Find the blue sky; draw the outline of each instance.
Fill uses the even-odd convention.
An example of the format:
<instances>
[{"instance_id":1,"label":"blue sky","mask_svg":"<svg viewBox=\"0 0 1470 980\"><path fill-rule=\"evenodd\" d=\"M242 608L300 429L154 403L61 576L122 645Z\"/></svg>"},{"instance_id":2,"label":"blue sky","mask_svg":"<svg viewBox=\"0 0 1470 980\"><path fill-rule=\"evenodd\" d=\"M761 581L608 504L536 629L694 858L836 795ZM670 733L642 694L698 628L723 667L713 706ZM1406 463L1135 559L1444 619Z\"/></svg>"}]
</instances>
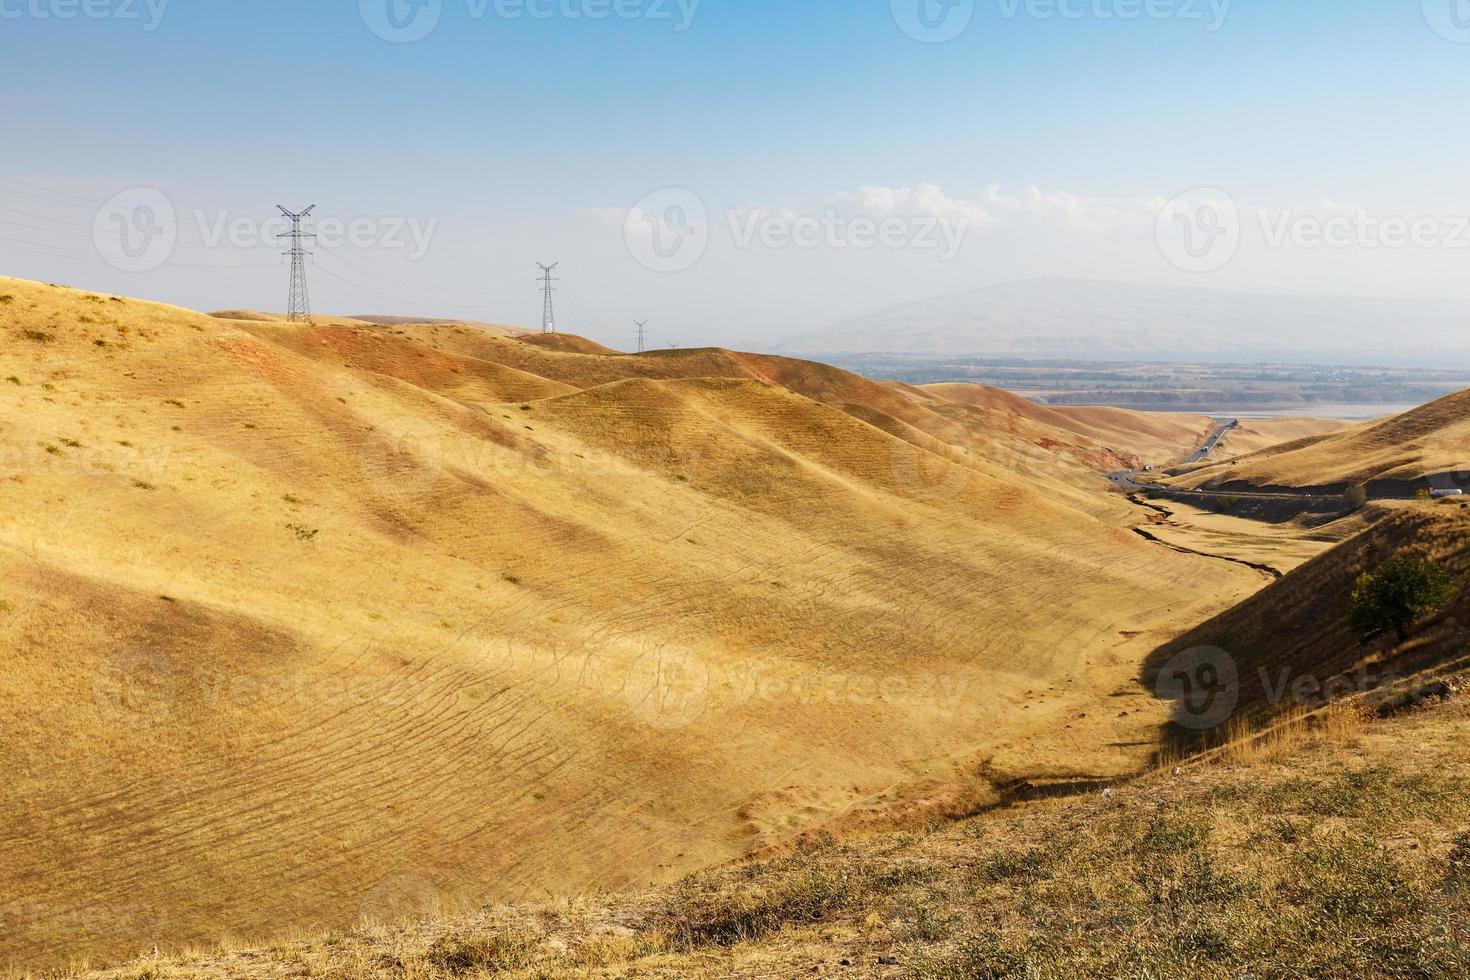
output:
<instances>
[{"instance_id":1,"label":"blue sky","mask_svg":"<svg viewBox=\"0 0 1470 980\"><path fill-rule=\"evenodd\" d=\"M0 0L0 100L7 130L0 179L0 271L208 307L282 307L285 278L270 247L244 251L200 243L196 214L269 217L276 202L349 218L433 220L431 245L412 260L391 248L347 246L358 263L312 285L319 310L412 312L529 323L538 314L533 263L561 259L571 328L614 339L630 316L662 322L687 342L760 340L902 300L1027 276L1068 275L1249 290L1456 292L1464 256L1449 248L1394 251L1249 249L1203 279L1161 260L1146 205L1199 186L1223 188L1243 207L1311 210L1331 201L1381 215L1470 215L1464 172L1470 45L1436 31L1420 2L1217 0L1156 0L1158 16L1119 19L1134 0L976 0L969 28L945 43L921 43L901 31L890 0L701 0L684 31L676 0L623 0L637 16L588 19L588 0L544 0L554 16L505 18L471 0L443 0L436 27L419 41L391 44L369 30L373 0L324 2L170 0L153 26L148 0L90 0L99 18L58 16L78 0ZM726 211L750 207L819 219L834 203L850 218L861 188L915 189L928 185L974 223L955 257L917 249L741 248L731 244ZM94 250L86 204L138 187L159 189L180 214L179 246L159 268L128 272L81 257ZM631 256L615 212L667 187L693 189L710 214L710 248L692 268L656 273ZM1031 188L1135 214L1137 228L1070 227L1053 212L1006 203Z\"/></svg>"}]
</instances>

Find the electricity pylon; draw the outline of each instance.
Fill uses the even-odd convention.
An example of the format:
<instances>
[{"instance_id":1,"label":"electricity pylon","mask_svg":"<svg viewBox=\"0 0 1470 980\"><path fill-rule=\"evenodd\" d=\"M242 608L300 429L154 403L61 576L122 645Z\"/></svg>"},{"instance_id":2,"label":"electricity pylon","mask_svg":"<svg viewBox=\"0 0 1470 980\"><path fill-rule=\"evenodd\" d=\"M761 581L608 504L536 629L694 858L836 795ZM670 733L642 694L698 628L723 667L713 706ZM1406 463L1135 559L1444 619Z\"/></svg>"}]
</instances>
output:
<instances>
[{"instance_id":1,"label":"electricity pylon","mask_svg":"<svg viewBox=\"0 0 1470 980\"><path fill-rule=\"evenodd\" d=\"M303 245L303 239L314 238L314 234L301 232L301 222L314 210L315 204L298 213L294 213L277 204L278 209L291 221L291 230L278 236L291 242L291 249L283 254L291 257L291 276L287 318L289 322L309 322L311 317L305 267L305 259L308 254Z\"/></svg>"},{"instance_id":2,"label":"electricity pylon","mask_svg":"<svg viewBox=\"0 0 1470 980\"><path fill-rule=\"evenodd\" d=\"M554 263L549 266L538 263L538 267L542 270L543 313L542 324L542 333L556 332L554 309L552 295L554 291L553 283L558 281L553 275L553 271L558 267L559 263Z\"/></svg>"}]
</instances>

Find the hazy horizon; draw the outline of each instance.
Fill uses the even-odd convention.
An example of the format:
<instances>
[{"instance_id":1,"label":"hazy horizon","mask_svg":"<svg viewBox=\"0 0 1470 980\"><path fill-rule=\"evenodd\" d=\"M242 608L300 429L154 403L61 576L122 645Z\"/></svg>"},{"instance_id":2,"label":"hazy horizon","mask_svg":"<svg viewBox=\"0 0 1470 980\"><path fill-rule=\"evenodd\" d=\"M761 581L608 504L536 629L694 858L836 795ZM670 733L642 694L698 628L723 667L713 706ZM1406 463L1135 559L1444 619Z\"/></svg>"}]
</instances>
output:
<instances>
[{"instance_id":1,"label":"hazy horizon","mask_svg":"<svg viewBox=\"0 0 1470 980\"><path fill-rule=\"evenodd\" d=\"M284 309L288 284L276 207L316 205L310 287L315 310L488 320L539 326L536 262L559 262L558 321L606 344L630 344L635 320L650 320L650 343L764 348L896 305L999 284L1050 277L1266 294L1470 299L1460 268L1470 229L1452 101L1426 98L1470 78L1464 33L1435 2L1392 9L1367 4L1161 3L1143 11L1112 3L899 0L847 8L655 0L498 3L370 0L340 10L271 2L240 10L102 0L81 12L54 0L4 6L9 147L0 182L0 265L6 273L202 308ZM1301 335L1294 347L1332 353L1331 336ZM826 72L812 54L840 57L844 71Z\"/></svg>"}]
</instances>

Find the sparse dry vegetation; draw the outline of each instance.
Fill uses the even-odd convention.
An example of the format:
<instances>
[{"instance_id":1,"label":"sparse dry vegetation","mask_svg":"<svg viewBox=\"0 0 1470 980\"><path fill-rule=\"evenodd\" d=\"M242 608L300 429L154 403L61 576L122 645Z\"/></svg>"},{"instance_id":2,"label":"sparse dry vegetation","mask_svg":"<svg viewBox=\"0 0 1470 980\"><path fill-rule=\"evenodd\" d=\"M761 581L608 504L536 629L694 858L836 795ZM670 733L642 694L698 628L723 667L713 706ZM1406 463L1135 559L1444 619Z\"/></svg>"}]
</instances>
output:
<instances>
[{"instance_id":1,"label":"sparse dry vegetation","mask_svg":"<svg viewBox=\"0 0 1470 980\"><path fill-rule=\"evenodd\" d=\"M663 889L619 897L497 908L391 928L370 928L254 952L146 962L160 980L264 977L289 962L301 977L372 980L503 976L515 980L568 977L753 978L838 974L953 980L980 978L1172 977L1235 978L1461 977L1470 971L1470 766L1460 748L1470 732L1470 705L1451 703L1378 722L1347 713L1273 744L1272 751L1225 751L1119 784L1109 793L1029 803L926 831L806 845L792 855L694 875Z\"/></svg>"}]
</instances>

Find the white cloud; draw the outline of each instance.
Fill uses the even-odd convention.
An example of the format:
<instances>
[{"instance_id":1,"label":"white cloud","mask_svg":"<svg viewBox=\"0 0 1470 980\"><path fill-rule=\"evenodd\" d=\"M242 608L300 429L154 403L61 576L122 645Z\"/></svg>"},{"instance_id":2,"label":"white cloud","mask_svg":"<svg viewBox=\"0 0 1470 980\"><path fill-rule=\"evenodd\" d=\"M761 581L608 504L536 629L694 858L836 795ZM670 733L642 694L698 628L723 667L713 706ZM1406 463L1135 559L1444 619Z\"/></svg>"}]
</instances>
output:
<instances>
[{"instance_id":1,"label":"white cloud","mask_svg":"<svg viewBox=\"0 0 1470 980\"><path fill-rule=\"evenodd\" d=\"M971 226L1010 222L1054 226L1070 232L1101 233L1152 222L1167 202L1162 195L1147 199L1116 199L1084 197L1065 190L1048 191L1032 186L1013 192L1003 191L999 185L988 185L977 201L951 195L931 182L909 186L864 185L832 193L821 204L811 208L753 205L731 211L737 216L791 221L800 217L835 210L849 216L890 217L937 217L966 222ZM599 207L584 209L579 213L609 227L621 227L637 209Z\"/></svg>"},{"instance_id":2,"label":"white cloud","mask_svg":"<svg viewBox=\"0 0 1470 980\"><path fill-rule=\"evenodd\" d=\"M1053 225L1075 232L1100 232L1151 222L1165 202L1164 198L1142 199L1113 199L1082 197L1065 190L1047 192L1033 185L1015 192L1004 192L999 185L988 185L977 201L949 195L934 184L922 183L912 187L860 186L854 190L837 192L828 198L829 205L848 207L858 212L878 217L891 215L963 218L974 224L992 224L1009 221Z\"/></svg>"},{"instance_id":3,"label":"white cloud","mask_svg":"<svg viewBox=\"0 0 1470 980\"><path fill-rule=\"evenodd\" d=\"M589 217L601 224L611 227L623 227L630 212L628 208L596 207L579 210L578 215Z\"/></svg>"},{"instance_id":4,"label":"white cloud","mask_svg":"<svg viewBox=\"0 0 1470 980\"><path fill-rule=\"evenodd\" d=\"M984 207L960 198L947 196L937 185L922 183L914 187L860 186L853 191L840 191L830 196L827 203L833 206L846 206L860 213L875 217L898 216L929 216L968 220L972 223L983 223L991 218Z\"/></svg>"},{"instance_id":5,"label":"white cloud","mask_svg":"<svg viewBox=\"0 0 1470 980\"><path fill-rule=\"evenodd\" d=\"M1166 201L1158 196L1150 200L1130 199L1083 198L1067 191L1044 192L1034 185L1016 193L1004 193L998 185L987 185L983 199L984 206L996 213L1015 219L1061 225L1069 230L1089 232L1102 232L1153 220Z\"/></svg>"}]
</instances>

